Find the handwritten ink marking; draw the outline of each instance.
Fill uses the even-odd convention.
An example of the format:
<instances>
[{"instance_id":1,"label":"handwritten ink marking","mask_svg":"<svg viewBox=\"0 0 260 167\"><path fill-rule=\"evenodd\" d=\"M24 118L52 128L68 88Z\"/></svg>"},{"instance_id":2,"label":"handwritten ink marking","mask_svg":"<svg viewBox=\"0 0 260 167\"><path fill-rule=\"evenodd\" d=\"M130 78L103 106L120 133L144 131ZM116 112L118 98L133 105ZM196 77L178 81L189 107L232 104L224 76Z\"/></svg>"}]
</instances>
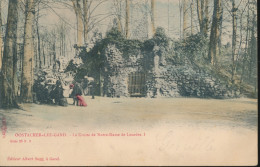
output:
<instances>
[{"instance_id":1,"label":"handwritten ink marking","mask_svg":"<svg viewBox=\"0 0 260 167\"><path fill-rule=\"evenodd\" d=\"M5 138L7 129L6 122L5 116L4 118L3 116L2 121L1 131L2 133L2 137Z\"/></svg>"}]
</instances>

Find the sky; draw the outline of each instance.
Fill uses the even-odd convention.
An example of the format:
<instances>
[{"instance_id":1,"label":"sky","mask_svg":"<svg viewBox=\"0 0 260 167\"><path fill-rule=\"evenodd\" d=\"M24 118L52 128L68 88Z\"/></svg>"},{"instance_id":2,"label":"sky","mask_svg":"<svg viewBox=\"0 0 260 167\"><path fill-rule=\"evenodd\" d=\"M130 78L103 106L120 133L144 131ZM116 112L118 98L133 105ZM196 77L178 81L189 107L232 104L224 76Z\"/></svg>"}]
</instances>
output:
<instances>
[{"instance_id":1,"label":"sky","mask_svg":"<svg viewBox=\"0 0 260 167\"><path fill-rule=\"evenodd\" d=\"M161 27L165 28L165 30L168 36L172 38L179 38L180 28L180 17L179 4L179 0L156 0L155 9L155 23L156 27ZM48 26L52 26L58 23L59 18L61 18L67 22L72 29L76 32L76 17L73 10L71 9L58 9L61 7L58 5L52 5L52 9L48 9L43 11L45 15L40 20L42 25ZM113 6L112 0L109 0L109 1L98 7L93 14L94 15L96 14L107 13L110 11ZM108 18L102 21L97 27L104 35L108 28L108 27L112 22L113 17L108 17ZM140 2L140 0L133 0L133 3L138 2L136 1ZM72 2L68 1L66 2L70 3ZM196 19L196 16L192 18ZM168 18L169 15L169 20Z\"/></svg>"},{"instance_id":2,"label":"sky","mask_svg":"<svg viewBox=\"0 0 260 167\"><path fill-rule=\"evenodd\" d=\"M179 6L182 0L156 0L155 9L155 23L156 27L163 27L168 36L172 38L176 39L180 38L181 27L180 26L180 16L181 18ZM74 12L72 8L65 7L61 4L57 3L48 3L46 6L47 8L41 10L40 13L41 17L40 20L40 24L42 28L50 29L54 27L61 19L70 29L70 33L69 35L72 42L76 43L76 17ZM101 18L111 12L113 8L113 0L108 0L108 1L99 6L92 14L94 16L99 14L103 14ZM112 23L113 17L108 17L103 20L97 25L95 29L98 28L104 35ZM223 36L222 36L224 43L231 40L231 32L230 34L231 26L230 21L226 21L228 22L224 23L224 27L229 27L224 29ZM6 20L7 14L7 0L0 0L2 4L3 9L2 14L3 20ZM192 17L194 21L193 24L195 33L198 29L196 6L194 6L194 11ZM212 16L213 6L213 0L210 0L209 8L210 12L210 20ZM190 24L191 14L188 12L188 27ZM230 13L225 13L224 18L231 18ZM72 2L69 0L64 0L62 1L72 5ZM141 0L132 0L132 3L136 3L141 1ZM94 0L92 7L93 6L100 0ZM193 0L187 0L189 4ZM142 1L146 1L151 2L148 0L142 0ZM238 2L241 0L237 0Z\"/></svg>"}]
</instances>

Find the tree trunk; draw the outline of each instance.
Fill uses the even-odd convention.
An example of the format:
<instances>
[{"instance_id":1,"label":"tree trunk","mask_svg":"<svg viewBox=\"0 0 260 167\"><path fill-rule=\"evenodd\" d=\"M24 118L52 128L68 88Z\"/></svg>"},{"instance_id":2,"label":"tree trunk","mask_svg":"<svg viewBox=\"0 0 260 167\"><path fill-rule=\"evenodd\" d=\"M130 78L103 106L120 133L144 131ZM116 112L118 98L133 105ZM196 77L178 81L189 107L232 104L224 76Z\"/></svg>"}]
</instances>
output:
<instances>
[{"instance_id":1,"label":"tree trunk","mask_svg":"<svg viewBox=\"0 0 260 167\"><path fill-rule=\"evenodd\" d=\"M180 18L179 16L180 20L179 19L180 23L180 30L179 35L180 33L180 39L182 39L182 6L180 0L179 2L179 6Z\"/></svg>"},{"instance_id":2,"label":"tree trunk","mask_svg":"<svg viewBox=\"0 0 260 167\"><path fill-rule=\"evenodd\" d=\"M38 54L39 68L41 69L42 68L41 53L41 46L40 48L41 44L40 41L39 26L39 3L38 6L37 16L36 25L36 31L37 35L38 47Z\"/></svg>"},{"instance_id":3,"label":"tree trunk","mask_svg":"<svg viewBox=\"0 0 260 167\"><path fill-rule=\"evenodd\" d=\"M64 32L63 35L63 56L66 57L66 37L65 33L67 32Z\"/></svg>"},{"instance_id":4,"label":"tree trunk","mask_svg":"<svg viewBox=\"0 0 260 167\"><path fill-rule=\"evenodd\" d=\"M87 43L88 35L88 0L83 0L83 6L84 16L83 14L84 18L84 42Z\"/></svg>"},{"instance_id":5,"label":"tree trunk","mask_svg":"<svg viewBox=\"0 0 260 167\"><path fill-rule=\"evenodd\" d=\"M212 65L216 65L218 56L218 47L219 31L220 13L221 0L214 0L214 6L213 17L211 29L210 38L209 46L208 59Z\"/></svg>"},{"instance_id":6,"label":"tree trunk","mask_svg":"<svg viewBox=\"0 0 260 167\"><path fill-rule=\"evenodd\" d=\"M222 32L223 18L222 20L223 16L223 5L222 3L221 9L221 13L219 27L219 37L218 42L219 56L221 54L222 40Z\"/></svg>"},{"instance_id":7,"label":"tree trunk","mask_svg":"<svg viewBox=\"0 0 260 167\"><path fill-rule=\"evenodd\" d=\"M246 36L245 43L246 41L245 46L245 52L243 58L242 69L242 73L240 79L240 84L242 83L244 78L242 77L244 77L245 69L247 58L249 53L248 53L249 51L248 46L249 32L250 34L249 29L249 6L248 4L247 15L247 21ZM249 0L248 1L247 3L249 3Z\"/></svg>"},{"instance_id":8,"label":"tree trunk","mask_svg":"<svg viewBox=\"0 0 260 167\"><path fill-rule=\"evenodd\" d=\"M3 40L3 35L2 28L0 28L0 70L1 72L2 62L2 57L3 53L2 55ZM1 3L3 2L0 2L0 27L2 27L2 17L1 12L2 14L2 10Z\"/></svg>"},{"instance_id":9,"label":"tree trunk","mask_svg":"<svg viewBox=\"0 0 260 167\"><path fill-rule=\"evenodd\" d=\"M79 2L79 0L72 0L73 5L76 16L77 22L77 44L78 46L82 46L83 44L83 20L81 8Z\"/></svg>"},{"instance_id":10,"label":"tree trunk","mask_svg":"<svg viewBox=\"0 0 260 167\"><path fill-rule=\"evenodd\" d=\"M193 35L193 0L192 1L190 6L191 16L191 35Z\"/></svg>"},{"instance_id":11,"label":"tree trunk","mask_svg":"<svg viewBox=\"0 0 260 167\"><path fill-rule=\"evenodd\" d=\"M129 21L130 11L129 13L130 9L129 4L129 0L126 0L126 12L125 27L125 32L126 38L129 38L129 34L130 36L129 31Z\"/></svg>"},{"instance_id":12,"label":"tree trunk","mask_svg":"<svg viewBox=\"0 0 260 167\"><path fill-rule=\"evenodd\" d=\"M185 39L187 35L187 15L188 17L187 7L186 0L183 0L183 38Z\"/></svg>"},{"instance_id":13,"label":"tree trunk","mask_svg":"<svg viewBox=\"0 0 260 167\"><path fill-rule=\"evenodd\" d=\"M55 40L52 47L53 53L53 69L56 70L56 49Z\"/></svg>"},{"instance_id":14,"label":"tree trunk","mask_svg":"<svg viewBox=\"0 0 260 167\"><path fill-rule=\"evenodd\" d=\"M45 68L46 66L46 56L44 50L45 46L46 45L42 44L42 51L43 55L42 53L43 58L43 62ZM42 43L43 43L43 42L42 41Z\"/></svg>"},{"instance_id":15,"label":"tree trunk","mask_svg":"<svg viewBox=\"0 0 260 167\"><path fill-rule=\"evenodd\" d=\"M233 30L232 39L232 74L231 79L232 83L234 83L235 67L235 63L236 47L236 41L237 25L237 16L236 11L237 9L235 4L235 0L232 0L232 32Z\"/></svg>"},{"instance_id":16,"label":"tree trunk","mask_svg":"<svg viewBox=\"0 0 260 167\"><path fill-rule=\"evenodd\" d=\"M118 1L120 0L116 0L114 4L115 5L116 13L115 11L116 15L116 22L118 31L122 33L123 32L122 21L122 15L121 17L122 13L122 7L121 9L122 1L123 0Z\"/></svg>"},{"instance_id":17,"label":"tree trunk","mask_svg":"<svg viewBox=\"0 0 260 167\"><path fill-rule=\"evenodd\" d=\"M65 29L62 25L62 30L61 37L62 41L61 42L61 56L64 56L64 51L63 53L64 49L64 35L63 34L65 33Z\"/></svg>"},{"instance_id":18,"label":"tree trunk","mask_svg":"<svg viewBox=\"0 0 260 167\"><path fill-rule=\"evenodd\" d=\"M253 67L255 62L256 62L255 56L257 55L257 44L255 34L256 17L255 12L254 14L254 10L252 14L253 16L252 22L251 26L252 24L251 37L250 44L249 65L249 70L248 81L251 82L252 78Z\"/></svg>"},{"instance_id":19,"label":"tree trunk","mask_svg":"<svg viewBox=\"0 0 260 167\"><path fill-rule=\"evenodd\" d=\"M208 9L209 5L208 4L208 0L205 0L205 13L204 11L205 14L204 23L203 27L204 25L204 34L206 37L208 32L209 26L209 13Z\"/></svg>"},{"instance_id":20,"label":"tree trunk","mask_svg":"<svg viewBox=\"0 0 260 167\"><path fill-rule=\"evenodd\" d=\"M18 70L18 66L17 65L18 61L17 46L15 49L15 52L13 56L13 71L14 85L13 89L14 91L15 97L19 96L18 95L18 78L17 74ZM16 42L17 44L17 41Z\"/></svg>"},{"instance_id":21,"label":"tree trunk","mask_svg":"<svg viewBox=\"0 0 260 167\"><path fill-rule=\"evenodd\" d=\"M24 38L24 50L23 63L22 76L21 93L21 97L23 102L27 102L29 103L33 102L33 94L32 90L33 82L33 72L34 52L33 34L33 30L34 10L34 0L26 0L26 12L25 19Z\"/></svg>"},{"instance_id":22,"label":"tree trunk","mask_svg":"<svg viewBox=\"0 0 260 167\"><path fill-rule=\"evenodd\" d=\"M11 0L13 1L9 1L8 12L7 24L6 35L6 42L4 48L4 49L1 78L0 97L0 106L4 108L8 108L17 107L17 104L15 99L14 84L14 72L13 68L14 62L14 57L16 53L16 45L17 33L18 13L18 6L17 8L18 1L16 0Z\"/></svg>"},{"instance_id":23,"label":"tree trunk","mask_svg":"<svg viewBox=\"0 0 260 167\"><path fill-rule=\"evenodd\" d=\"M118 31L122 33L121 22L121 18L118 14L117 19L117 27Z\"/></svg>"},{"instance_id":24,"label":"tree trunk","mask_svg":"<svg viewBox=\"0 0 260 167\"><path fill-rule=\"evenodd\" d=\"M62 32L63 30L61 26L58 31L60 31L59 34L59 46L60 44L59 49L59 57L63 56L62 55L62 53L63 47L62 49L63 45L63 41L62 37L63 39Z\"/></svg>"},{"instance_id":25,"label":"tree trunk","mask_svg":"<svg viewBox=\"0 0 260 167\"><path fill-rule=\"evenodd\" d=\"M208 9L209 5L208 2L209 4L208 0L197 0L197 10L199 25L200 29L200 33L205 36L207 36L208 31L209 27L209 13Z\"/></svg>"},{"instance_id":26,"label":"tree trunk","mask_svg":"<svg viewBox=\"0 0 260 167\"><path fill-rule=\"evenodd\" d=\"M53 65L52 60L52 54L49 54L49 68L52 68L52 63Z\"/></svg>"},{"instance_id":27,"label":"tree trunk","mask_svg":"<svg viewBox=\"0 0 260 167\"><path fill-rule=\"evenodd\" d=\"M151 16L152 30L153 35L154 35L156 30L155 27L155 0L151 0Z\"/></svg>"},{"instance_id":28,"label":"tree trunk","mask_svg":"<svg viewBox=\"0 0 260 167\"><path fill-rule=\"evenodd\" d=\"M197 10L199 25L200 29L200 33L204 32L203 31L203 7L202 9L201 4L202 4L204 3L200 1L202 0L197 0Z\"/></svg>"}]
</instances>

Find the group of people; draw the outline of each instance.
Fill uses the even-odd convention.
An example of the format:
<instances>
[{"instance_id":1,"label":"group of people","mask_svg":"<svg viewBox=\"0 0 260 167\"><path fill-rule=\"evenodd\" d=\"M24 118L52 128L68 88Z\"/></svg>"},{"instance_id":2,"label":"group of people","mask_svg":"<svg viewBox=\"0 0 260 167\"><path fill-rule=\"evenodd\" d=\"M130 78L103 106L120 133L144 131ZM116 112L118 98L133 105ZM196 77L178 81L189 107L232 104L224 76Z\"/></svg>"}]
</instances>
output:
<instances>
[{"instance_id":1,"label":"group of people","mask_svg":"<svg viewBox=\"0 0 260 167\"><path fill-rule=\"evenodd\" d=\"M49 104L53 104L54 103L53 101L54 97L53 99L55 92L54 94L55 85L49 84L46 83L44 77L41 77L37 79L39 80L35 80L33 87L34 97L34 99L33 97L35 103Z\"/></svg>"},{"instance_id":2,"label":"group of people","mask_svg":"<svg viewBox=\"0 0 260 167\"><path fill-rule=\"evenodd\" d=\"M55 84L50 84L46 83L44 77L39 77L34 83L33 90L35 93L34 100L36 103L47 104L53 104L63 106L68 106L68 104L67 100L64 96L64 85L61 80L57 80ZM82 90L81 86L77 83L73 83L75 84L70 84L70 92L69 97L72 98L73 98L73 105L82 106L87 106L87 104L82 96Z\"/></svg>"},{"instance_id":3,"label":"group of people","mask_svg":"<svg viewBox=\"0 0 260 167\"><path fill-rule=\"evenodd\" d=\"M87 106L87 105L83 97L82 98L82 93L83 93L81 88L79 84L77 83L76 82L74 86L74 84L70 84L70 93L69 97L72 98L73 98L73 105L82 106Z\"/></svg>"}]
</instances>

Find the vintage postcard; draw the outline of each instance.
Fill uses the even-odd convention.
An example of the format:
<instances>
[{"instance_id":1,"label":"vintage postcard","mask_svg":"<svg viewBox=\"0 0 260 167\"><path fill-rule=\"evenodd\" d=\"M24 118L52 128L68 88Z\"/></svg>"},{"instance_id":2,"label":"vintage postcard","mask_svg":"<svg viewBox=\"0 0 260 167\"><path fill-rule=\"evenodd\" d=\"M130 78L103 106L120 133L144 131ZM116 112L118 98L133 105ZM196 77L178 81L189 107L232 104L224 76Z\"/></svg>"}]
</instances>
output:
<instances>
[{"instance_id":1,"label":"vintage postcard","mask_svg":"<svg viewBox=\"0 0 260 167\"><path fill-rule=\"evenodd\" d=\"M258 164L258 118L257 27L257 0L251 0L0 0L0 124L1 128L0 139L0 166L127 166L131 165L162 166L252 166Z\"/></svg>"}]
</instances>

